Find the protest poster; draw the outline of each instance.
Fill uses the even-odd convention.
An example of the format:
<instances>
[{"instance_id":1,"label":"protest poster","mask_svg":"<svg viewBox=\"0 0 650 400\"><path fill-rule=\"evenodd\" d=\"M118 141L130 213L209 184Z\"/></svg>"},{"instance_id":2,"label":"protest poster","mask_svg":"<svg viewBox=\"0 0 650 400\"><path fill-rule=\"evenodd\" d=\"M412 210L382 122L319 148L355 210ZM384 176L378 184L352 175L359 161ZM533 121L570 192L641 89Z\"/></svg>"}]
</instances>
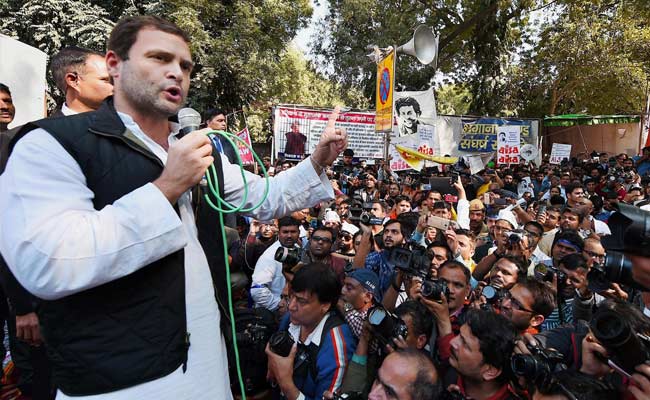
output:
<instances>
[{"instance_id":1,"label":"protest poster","mask_svg":"<svg viewBox=\"0 0 650 400\"><path fill-rule=\"evenodd\" d=\"M559 165L565 159L570 159L572 145L569 144L553 143L552 148L551 155L549 161L552 165L553 164Z\"/></svg>"},{"instance_id":2,"label":"protest poster","mask_svg":"<svg viewBox=\"0 0 650 400\"><path fill-rule=\"evenodd\" d=\"M520 134L521 126L513 125L497 126L497 164L502 165L519 164L520 160Z\"/></svg>"},{"instance_id":3,"label":"protest poster","mask_svg":"<svg viewBox=\"0 0 650 400\"><path fill-rule=\"evenodd\" d=\"M435 128L437 116L433 87L428 90L419 91L395 92L395 122L393 126L393 133L398 137L421 133L423 137L433 137L433 132Z\"/></svg>"},{"instance_id":4,"label":"protest poster","mask_svg":"<svg viewBox=\"0 0 650 400\"><path fill-rule=\"evenodd\" d=\"M300 154L300 158L312 153L316 146L325 127L332 109L311 109L307 107L289 106L277 106L274 110L274 123L275 153L286 158L285 153L287 142L287 134L295 130L306 136L305 148L303 154ZM383 134L375 132L375 113L371 111L342 112L336 122L336 127L345 129L348 136L348 147L354 150L355 156L364 159L383 158L383 151L384 143ZM298 124L292 128L293 123Z\"/></svg>"},{"instance_id":5,"label":"protest poster","mask_svg":"<svg viewBox=\"0 0 650 400\"><path fill-rule=\"evenodd\" d=\"M462 134L458 142L458 151L474 153L483 152L494 152L498 150L497 138L498 128L502 126L518 126L520 134L520 141L524 143L536 144L536 135L530 134L533 130L532 125L534 121L530 120L516 120L496 118L462 118Z\"/></svg>"},{"instance_id":6,"label":"protest poster","mask_svg":"<svg viewBox=\"0 0 650 400\"><path fill-rule=\"evenodd\" d=\"M254 165L254 158L251 152L249 146L252 147L250 136L250 134L247 127L237 133L237 136L244 141L249 147L246 146L245 144L240 141L237 141L238 150L242 161L243 165Z\"/></svg>"}]
</instances>

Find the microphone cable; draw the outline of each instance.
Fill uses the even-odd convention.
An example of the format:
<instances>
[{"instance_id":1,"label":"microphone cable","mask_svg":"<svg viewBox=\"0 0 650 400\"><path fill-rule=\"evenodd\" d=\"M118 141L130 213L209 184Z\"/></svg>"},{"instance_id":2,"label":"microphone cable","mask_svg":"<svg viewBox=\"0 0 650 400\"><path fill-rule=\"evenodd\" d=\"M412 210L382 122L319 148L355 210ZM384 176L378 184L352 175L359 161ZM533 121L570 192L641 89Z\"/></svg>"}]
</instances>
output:
<instances>
[{"instance_id":1,"label":"microphone cable","mask_svg":"<svg viewBox=\"0 0 650 400\"><path fill-rule=\"evenodd\" d=\"M228 245L226 237L224 219L223 215L240 212L246 213L259 209L268 196L270 184L268 173L258 155L248 143L237 135L228 132L214 130L206 133L211 140L218 135L226 139L231 146L235 149L239 148L235 141L242 143L250 152L261 167L265 181L265 188L261 200L256 204L245 209L244 206L247 202L249 193L248 188L248 183L239 150L235 152L237 159L237 165L239 166L244 187L244 193L243 198L239 206L234 205L225 200L219 192L219 181L214 163L206 171L206 183L207 190L204 196L206 203L213 209L218 212L223 246L224 263L226 268L226 275L229 316L231 323L231 332L235 357L235 362L242 400L246 400L246 393L241 368L238 348L233 305L230 271L230 264L228 258Z\"/></svg>"}]
</instances>

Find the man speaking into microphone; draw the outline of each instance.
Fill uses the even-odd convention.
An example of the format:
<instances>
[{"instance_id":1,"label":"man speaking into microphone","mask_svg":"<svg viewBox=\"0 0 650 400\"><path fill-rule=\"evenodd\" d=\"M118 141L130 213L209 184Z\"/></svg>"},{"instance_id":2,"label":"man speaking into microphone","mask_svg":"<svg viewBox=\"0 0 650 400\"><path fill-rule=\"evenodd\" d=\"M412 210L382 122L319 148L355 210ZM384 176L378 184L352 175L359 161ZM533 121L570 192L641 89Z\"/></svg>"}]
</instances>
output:
<instances>
[{"instance_id":1,"label":"man speaking into microphone","mask_svg":"<svg viewBox=\"0 0 650 400\"><path fill-rule=\"evenodd\" d=\"M178 126L167 121L185 104L193 64L187 34L170 22L152 16L137 16L119 20L109 37L106 65L114 84L114 95L108 98L97 111L29 124L15 137L5 172L0 178L0 251L15 276L26 289L44 300L38 312L59 398L170 399L231 398L225 347L220 330L222 292L225 276L218 215L202 201L191 202L189 190L199 183L210 164L216 163L220 194L236 206L245 198L241 170L216 154L205 131L193 131L179 139L174 136ZM331 164L347 144L346 133L334 128L338 113L333 112L312 156L272 180L267 200L252 215L259 220L269 220L334 197L323 167ZM257 176L247 173L249 195L244 206L251 207L262 199L265 182Z\"/></svg>"}]
</instances>

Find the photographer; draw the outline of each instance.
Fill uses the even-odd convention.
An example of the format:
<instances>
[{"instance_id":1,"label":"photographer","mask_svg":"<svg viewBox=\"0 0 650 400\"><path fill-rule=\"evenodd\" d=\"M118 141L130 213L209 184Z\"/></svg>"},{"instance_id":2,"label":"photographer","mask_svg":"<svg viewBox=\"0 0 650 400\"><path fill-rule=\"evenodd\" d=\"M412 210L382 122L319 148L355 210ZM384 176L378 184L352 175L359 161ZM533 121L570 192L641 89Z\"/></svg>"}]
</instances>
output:
<instances>
[{"instance_id":1,"label":"photographer","mask_svg":"<svg viewBox=\"0 0 650 400\"><path fill-rule=\"evenodd\" d=\"M594 378L588 375L572 370L565 370L553 374L553 380L549 386L550 387L538 388L528 391L533 394L533 399L542 400L609 400L617 398L620 394L612 385ZM642 399L637 397L637 400Z\"/></svg>"},{"instance_id":2,"label":"photographer","mask_svg":"<svg viewBox=\"0 0 650 400\"><path fill-rule=\"evenodd\" d=\"M527 268L523 263L523 259L520 257L510 255L506 255L498 259L488 276L489 285L498 290L509 290L518 282L522 281L527 276Z\"/></svg>"},{"instance_id":3,"label":"photographer","mask_svg":"<svg viewBox=\"0 0 650 400\"><path fill-rule=\"evenodd\" d=\"M403 320L409 330L405 338L400 338L394 339L395 344L391 346L394 348L411 348L419 350L423 350L429 342L430 337L433 327L433 319L427 308L420 303L414 300L409 300L399 305L395 310L395 314Z\"/></svg>"},{"instance_id":4,"label":"photographer","mask_svg":"<svg viewBox=\"0 0 650 400\"><path fill-rule=\"evenodd\" d=\"M574 309L574 302L581 302L587 303L583 308L589 308L591 304L591 294L588 290L587 285L587 271L588 273L587 261L582 254L578 252L564 256L559 262L554 280L556 281L557 289L557 307L549 317L545 321L541 328L544 330L552 329L562 324L572 322L576 319L590 319L590 312L581 310L581 308ZM579 312L583 311L583 316Z\"/></svg>"},{"instance_id":5,"label":"photographer","mask_svg":"<svg viewBox=\"0 0 650 400\"><path fill-rule=\"evenodd\" d=\"M488 399L493 400L518 399L509 383L509 370L510 358L514 348L516 333L512 324L504 317L489 311L479 310L471 310L466 315L463 323L457 336L440 348L440 355L449 362L450 368L444 376L444 384L455 384L463 396L478 400Z\"/></svg>"},{"instance_id":6,"label":"photographer","mask_svg":"<svg viewBox=\"0 0 650 400\"><path fill-rule=\"evenodd\" d=\"M385 358L378 372L377 378L373 384L367 400L386 400L390 399L411 400L433 400L437 398L440 391L438 374L431 360L425 355L419 351L411 349L399 349Z\"/></svg>"},{"instance_id":7,"label":"photographer","mask_svg":"<svg viewBox=\"0 0 650 400\"><path fill-rule=\"evenodd\" d=\"M356 347L356 343L349 327L335 309L342 287L329 267L321 264L310 264L297 271L293 280L288 309L289 313L280 324L280 331L287 331L282 340L274 340L275 336L271 338L267 347L269 377L276 381L282 394L289 400L304 399L321 399L325 391L335 391L340 385L346 370L347 365ZM290 352L286 351L291 344Z\"/></svg>"},{"instance_id":8,"label":"photographer","mask_svg":"<svg viewBox=\"0 0 650 400\"><path fill-rule=\"evenodd\" d=\"M390 253L394 248L401 247L404 243L405 232L403 230L405 229L399 221L395 220L389 220L384 225L383 236L384 248L378 252L370 252L371 244L371 230L367 225L361 224L362 235L361 242L354 259L354 268L366 268L376 273L379 277L379 285L377 293L377 301L381 302L383 295L391 284L395 274L394 265L389 262Z\"/></svg>"},{"instance_id":9,"label":"photographer","mask_svg":"<svg viewBox=\"0 0 650 400\"><path fill-rule=\"evenodd\" d=\"M346 276L342 287L341 298L343 305L343 314L354 335L358 340L361 336L364 322L366 319L368 311L375 303L376 292L379 280L375 273L367 269L356 269Z\"/></svg>"},{"instance_id":10,"label":"photographer","mask_svg":"<svg viewBox=\"0 0 650 400\"><path fill-rule=\"evenodd\" d=\"M280 296L285 284L285 279L282 273L283 266L281 262L275 260L275 255L279 248L293 249L298 246L300 233L300 222L292 217L284 217L279 219L279 226L278 241L266 249L259 259L255 267L252 278L251 293L252 298L256 307L263 307L271 311L276 310L280 301Z\"/></svg>"}]
</instances>

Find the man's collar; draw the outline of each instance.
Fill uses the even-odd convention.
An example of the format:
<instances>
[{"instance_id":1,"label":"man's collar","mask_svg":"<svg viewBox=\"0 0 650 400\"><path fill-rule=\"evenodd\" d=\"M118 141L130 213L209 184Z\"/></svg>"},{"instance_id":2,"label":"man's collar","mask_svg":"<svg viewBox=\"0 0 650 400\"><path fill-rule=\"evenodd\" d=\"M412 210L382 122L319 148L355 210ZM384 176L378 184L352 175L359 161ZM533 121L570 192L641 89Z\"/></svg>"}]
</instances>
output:
<instances>
[{"instance_id":1,"label":"man's collar","mask_svg":"<svg viewBox=\"0 0 650 400\"><path fill-rule=\"evenodd\" d=\"M320 346L320 342L325 324L330 315L328 312L321 320L314 330L308 335L306 339L302 344L307 345L312 343L316 345L316 346ZM301 325L290 323L288 331L296 343L300 343L300 335Z\"/></svg>"}]
</instances>

